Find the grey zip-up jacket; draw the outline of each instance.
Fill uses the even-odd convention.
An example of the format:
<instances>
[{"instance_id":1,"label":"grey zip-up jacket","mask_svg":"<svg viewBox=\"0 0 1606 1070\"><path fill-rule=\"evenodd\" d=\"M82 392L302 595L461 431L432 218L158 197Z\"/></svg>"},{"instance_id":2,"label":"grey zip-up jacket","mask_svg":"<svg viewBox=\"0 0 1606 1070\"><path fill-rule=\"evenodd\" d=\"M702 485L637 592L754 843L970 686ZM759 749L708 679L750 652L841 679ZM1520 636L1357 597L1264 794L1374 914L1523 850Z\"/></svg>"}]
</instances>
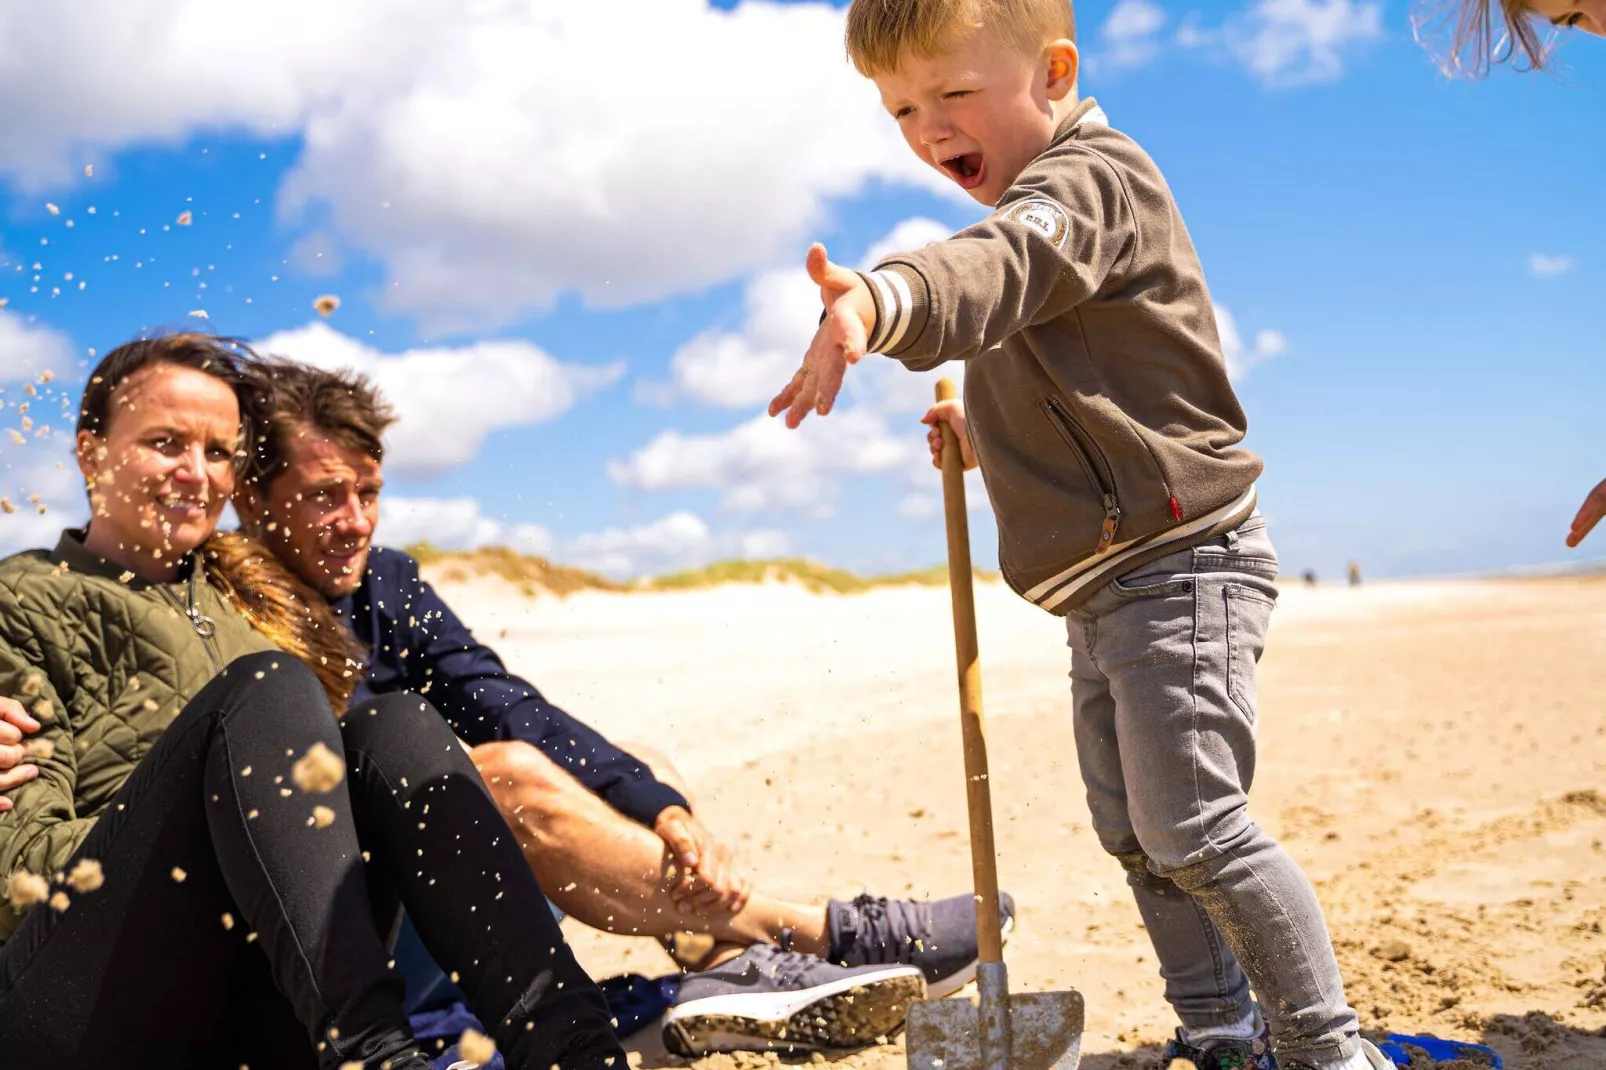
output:
<instances>
[{"instance_id":1,"label":"grey zip-up jacket","mask_svg":"<svg viewBox=\"0 0 1606 1070\"><path fill-rule=\"evenodd\" d=\"M1158 168L1134 141L1109 127L1091 97L1066 117L1046 151L1024 170L990 217L918 252L891 256L865 275L878 313L868 347L922 371L950 360L967 360L964 400L973 445L997 519L1001 572L1014 590L1052 613L1068 613L1111 578L1160 556L1208 540L1244 521L1255 509L1254 483L1263 466L1257 455L1237 446L1247 430L1244 413L1230 384L1203 272L1172 196Z\"/></svg>"}]
</instances>

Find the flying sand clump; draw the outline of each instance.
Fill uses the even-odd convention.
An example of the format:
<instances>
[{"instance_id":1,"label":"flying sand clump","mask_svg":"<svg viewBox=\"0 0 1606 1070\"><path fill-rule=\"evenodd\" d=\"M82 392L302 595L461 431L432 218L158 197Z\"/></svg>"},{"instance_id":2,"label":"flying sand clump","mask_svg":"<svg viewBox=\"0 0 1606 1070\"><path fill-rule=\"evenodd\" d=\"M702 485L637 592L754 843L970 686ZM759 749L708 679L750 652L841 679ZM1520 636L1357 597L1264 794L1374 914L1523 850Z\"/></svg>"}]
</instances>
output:
<instances>
[{"instance_id":1,"label":"flying sand clump","mask_svg":"<svg viewBox=\"0 0 1606 1070\"><path fill-rule=\"evenodd\" d=\"M314 794L326 794L336 788L343 779L345 771L344 764L338 756L321 741L313 744L302 758L296 761L292 768L292 780L301 791Z\"/></svg>"}]
</instances>

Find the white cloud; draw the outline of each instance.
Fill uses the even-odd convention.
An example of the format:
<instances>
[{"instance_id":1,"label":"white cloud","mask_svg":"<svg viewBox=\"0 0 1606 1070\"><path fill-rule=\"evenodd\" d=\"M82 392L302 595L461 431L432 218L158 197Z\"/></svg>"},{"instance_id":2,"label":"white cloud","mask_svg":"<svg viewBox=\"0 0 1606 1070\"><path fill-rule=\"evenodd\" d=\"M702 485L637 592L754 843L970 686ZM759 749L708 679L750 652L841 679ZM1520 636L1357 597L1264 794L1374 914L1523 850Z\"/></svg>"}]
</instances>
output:
<instances>
[{"instance_id":1,"label":"white cloud","mask_svg":"<svg viewBox=\"0 0 1606 1070\"><path fill-rule=\"evenodd\" d=\"M608 474L615 483L645 492L693 489L719 489L725 508L747 511L793 506L817 514L829 512L834 501L836 477L890 471L904 465L924 443L918 427L903 435L893 434L880 416L860 409L844 409L823 418L812 416L798 429L789 431L781 421L761 414L723 433L686 435L674 430L665 430L624 461L609 461Z\"/></svg>"},{"instance_id":2,"label":"white cloud","mask_svg":"<svg viewBox=\"0 0 1606 1070\"><path fill-rule=\"evenodd\" d=\"M0 497L6 498L16 511L11 513L0 512L0 556L31 548L52 548L63 528L82 525L88 518L88 507L82 478L71 455L67 436L54 436L41 440L31 440L24 446L16 446L7 435L0 447ZM8 413L4 422L15 427L15 413ZM43 515L38 511L41 504L47 508Z\"/></svg>"},{"instance_id":3,"label":"white cloud","mask_svg":"<svg viewBox=\"0 0 1606 1070\"><path fill-rule=\"evenodd\" d=\"M637 386L637 398L649 403L667 404L682 396L712 406L743 408L767 402L779 392L797 369L818 324L821 307L818 289L802 267L764 272L750 281L745 290L743 323L736 331L709 330L696 335L670 358L670 384L644 383ZM859 266L868 269L894 253L912 251L950 236L954 229L924 216L903 220L869 249ZM885 374L879 370L860 376L869 366L891 364L884 358L870 358L849 373L850 381L868 378L880 384ZM917 388L901 381L892 389L902 398ZM873 394L861 390L851 395L868 402ZM899 411L911 407L899 402Z\"/></svg>"},{"instance_id":4,"label":"white cloud","mask_svg":"<svg viewBox=\"0 0 1606 1070\"><path fill-rule=\"evenodd\" d=\"M915 520L926 520L942 516L944 508L941 474L926 461L921 461L921 468L911 471L911 481L915 487L902 498L896 508L898 515ZM979 468L965 472L965 497L967 513L990 513L991 506Z\"/></svg>"},{"instance_id":5,"label":"white cloud","mask_svg":"<svg viewBox=\"0 0 1606 1070\"><path fill-rule=\"evenodd\" d=\"M1382 12L1380 3L1355 0L1257 0L1243 15L1229 21L1222 30L1227 49L1255 76L1268 86L1291 86L1333 81L1344 73L1346 59L1354 50L1382 38ZM1190 31L1196 44L1210 37Z\"/></svg>"},{"instance_id":6,"label":"white cloud","mask_svg":"<svg viewBox=\"0 0 1606 1070\"><path fill-rule=\"evenodd\" d=\"M646 525L627 529L612 528L566 540L558 551L565 562L621 578L698 567L729 558L766 559L785 555L791 543L785 533L773 530L753 530L716 535L700 517L681 510Z\"/></svg>"},{"instance_id":7,"label":"white cloud","mask_svg":"<svg viewBox=\"0 0 1606 1070\"><path fill-rule=\"evenodd\" d=\"M1141 66L1156 58L1161 50L1160 32L1168 22L1165 11L1150 0L1120 0L1110 12L1099 31L1100 49L1095 56L1096 62L1118 69Z\"/></svg>"},{"instance_id":8,"label":"white cloud","mask_svg":"<svg viewBox=\"0 0 1606 1070\"><path fill-rule=\"evenodd\" d=\"M1550 278L1570 273L1576 266L1576 260L1572 257L1563 255L1557 256L1535 253L1530 256L1528 263L1530 273L1539 278Z\"/></svg>"},{"instance_id":9,"label":"white cloud","mask_svg":"<svg viewBox=\"0 0 1606 1070\"><path fill-rule=\"evenodd\" d=\"M387 436L387 467L407 475L434 475L475 458L488 434L503 428L538 424L563 414L587 395L615 383L624 373L623 363L595 366L562 363L527 341L485 341L458 348L422 348L386 355L318 321L298 329L277 333L263 340L256 348L329 369L347 367L371 376L400 417Z\"/></svg>"},{"instance_id":10,"label":"white cloud","mask_svg":"<svg viewBox=\"0 0 1606 1070\"><path fill-rule=\"evenodd\" d=\"M332 277L339 274L343 266L343 260L333 240L325 232L315 230L304 235L291 246L288 257L289 261L300 273L309 277L320 278Z\"/></svg>"},{"instance_id":11,"label":"white cloud","mask_svg":"<svg viewBox=\"0 0 1606 1070\"><path fill-rule=\"evenodd\" d=\"M787 553L789 538L781 531L759 530L716 533L697 515L681 510L644 525L628 528L612 528L560 540L540 524L503 521L486 515L480 502L472 497L437 498L407 498L386 496L377 537L386 545L403 546L425 541L441 549L473 549L496 545L622 578L697 567L728 558L773 558Z\"/></svg>"},{"instance_id":12,"label":"white cloud","mask_svg":"<svg viewBox=\"0 0 1606 1070\"><path fill-rule=\"evenodd\" d=\"M883 260L897 253L914 252L930 244L945 240L953 235L955 229L936 220L925 217L911 217L900 222L884 237L870 247L859 266L861 270L870 270Z\"/></svg>"},{"instance_id":13,"label":"white cloud","mask_svg":"<svg viewBox=\"0 0 1606 1070\"><path fill-rule=\"evenodd\" d=\"M663 398L685 397L709 406L746 407L770 401L786 384L799 364L817 324L821 306L818 289L802 268L767 271L749 281L743 297L744 321L736 332L712 330L700 333L680 348L670 360L671 383Z\"/></svg>"},{"instance_id":14,"label":"white cloud","mask_svg":"<svg viewBox=\"0 0 1606 1070\"><path fill-rule=\"evenodd\" d=\"M1257 0L1219 24L1206 24L1199 12L1190 12L1168 39L1164 33L1169 20L1165 11L1152 0L1119 0L1098 32L1099 47L1089 56L1091 68L1128 69L1150 64L1164 53L1168 45L1187 50L1208 49L1235 62L1268 87L1278 88L1333 81L1343 75L1348 58L1362 47L1382 37L1382 5L1374 0Z\"/></svg>"},{"instance_id":15,"label":"white cloud","mask_svg":"<svg viewBox=\"0 0 1606 1070\"><path fill-rule=\"evenodd\" d=\"M823 222L830 199L854 195L872 181L912 183L960 201L963 194L909 154L870 85L841 55L842 12L827 5L751 1L725 12L698 0L616 0L607 4L543 4L506 0L375 0L353 5L310 0L86 0L0 9L0 95L11 104L0 115L0 175L36 193L81 182L81 165L133 145L171 145L208 130L296 140L301 153L279 194L286 222L313 221L347 250L375 257L388 273L382 302L441 329L495 326L549 307L559 293L576 291L594 307L615 307L700 289L769 263Z\"/></svg>"},{"instance_id":16,"label":"white cloud","mask_svg":"<svg viewBox=\"0 0 1606 1070\"><path fill-rule=\"evenodd\" d=\"M0 382L39 378L45 370L56 376L69 376L72 372L75 358L72 343L65 334L46 326L31 322L15 312L0 307Z\"/></svg>"},{"instance_id":17,"label":"white cloud","mask_svg":"<svg viewBox=\"0 0 1606 1070\"><path fill-rule=\"evenodd\" d=\"M556 544L554 538L545 528L533 523L510 523L485 515L480 502L472 497L435 498L415 498L387 495L382 498L380 523L375 538L386 545L405 546L425 541L441 549L472 549L488 546L508 546L522 553L550 556Z\"/></svg>"},{"instance_id":18,"label":"white cloud","mask_svg":"<svg viewBox=\"0 0 1606 1070\"><path fill-rule=\"evenodd\" d=\"M1237 380L1244 378L1252 367L1266 360L1282 355L1288 348L1287 339L1281 332L1265 328L1255 334L1252 344L1247 344L1240 333L1235 319L1229 310L1223 306L1214 306L1219 338L1230 378Z\"/></svg>"}]
</instances>

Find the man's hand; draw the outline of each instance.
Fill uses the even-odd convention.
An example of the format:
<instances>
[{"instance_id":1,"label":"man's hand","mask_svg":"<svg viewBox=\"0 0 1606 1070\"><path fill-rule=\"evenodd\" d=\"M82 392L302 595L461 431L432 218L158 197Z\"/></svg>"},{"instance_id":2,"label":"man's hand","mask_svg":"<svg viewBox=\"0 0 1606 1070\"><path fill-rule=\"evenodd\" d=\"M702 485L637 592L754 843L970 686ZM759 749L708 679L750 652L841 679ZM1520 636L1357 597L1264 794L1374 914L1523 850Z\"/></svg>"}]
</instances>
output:
<instances>
[{"instance_id":1,"label":"man's hand","mask_svg":"<svg viewBox=\"0 0 1606 1070\"><path fill-rule=\"evenodd\" d=\"M936 403L922 418L922 422L929 425L928 444L931 451L933 466L940 470L942 466L942 454L944 446L941 424L946 423L951 427L960 449L963 468L969 470L977 467L978 462L971 445L962 401L955 399Z\"/></svg>"},{"instance_id":2,"label":"man's hand","mask_svg":"<svg viewBox=\"0 0 1606 1070\"><path fill-rule=\"evenodd\" d=\"M680 913L702 913L706 911L740 912L746 906L751 893L751 883L738 873L728 850L716 841L688 810L678 806L669 806L660 813L653 830L662 839L677 862L679 878L671 892Z\"/></svg>"},{"instance_id":3,"label":"man's hand","mask_svg":"<svg viewBox=\"0 0 1606 1070\"><path fill-rule=\"evenodd\" d=\"M16 700L8 697L0 697L0 792L12 790L36 778L39 771L35 764L23 762L24 752L22 744L25 735L38 732L42 726ZM0 814L10 810L14 806L9 798L0 794Z\"/></svg>"},{"instance_id":4,"label":"man's hand","mask_svg":"<svg viewBox=\"0 0 1606 1070\"><path fill-rule=\"evenodd\" d=\"M867 285L856 272L829 262L824 245L816 244L810 247L806 260L809 276L819 287L826 315L816 332L798 372L769 406L770 417L786 411L786 426L796 429L811 409L823 417L829 413L840 390L847 366L857 362L864 354L875 318L875 306Z\"/></svg>"},{"instance_id":5,"label":"man's hand","mask_svg":"<svg viewBox=\"0 0 1606 1070\"><path fill-rule=\"evenodd\" d=\"M1588 495L1573 521L1566 543L1567 547L1577 547L1596 525L1606 514L1606 481L1602 481Z\"/></svg>"}]
</instances>

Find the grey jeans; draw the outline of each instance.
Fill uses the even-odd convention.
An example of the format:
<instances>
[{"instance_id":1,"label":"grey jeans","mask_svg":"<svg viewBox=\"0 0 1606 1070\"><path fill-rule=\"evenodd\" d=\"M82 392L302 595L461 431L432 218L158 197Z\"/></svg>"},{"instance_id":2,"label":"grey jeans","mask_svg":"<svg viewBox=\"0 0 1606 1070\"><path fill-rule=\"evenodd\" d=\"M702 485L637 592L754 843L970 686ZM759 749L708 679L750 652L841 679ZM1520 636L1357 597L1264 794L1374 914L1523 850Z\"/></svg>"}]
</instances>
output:
<instances>
[{"instance_id":1,"label":"grey jeans","mask_svg":"<svg viewBox=\"0 0 1606 1070\"><path fill-rule=\"evenodd\" d=\"M1348 1006L1321 908L1301 868L1249 817L1247 796L1254 774L1256 739L1256 668L1276 596L1277 558L1258 511L1234 532L1137 568L1110 583L1069 615L1076 744L1093 823L1102 846L1121 861L1158 957L1167 997L1186 1027L1200 1028L1237 1022L1251 1011L1251 984L1269 1024L1279 1060L1322 1062L1349 1057L1358 1046L1356 1013Z\"/></svg>"}]
</instances>

